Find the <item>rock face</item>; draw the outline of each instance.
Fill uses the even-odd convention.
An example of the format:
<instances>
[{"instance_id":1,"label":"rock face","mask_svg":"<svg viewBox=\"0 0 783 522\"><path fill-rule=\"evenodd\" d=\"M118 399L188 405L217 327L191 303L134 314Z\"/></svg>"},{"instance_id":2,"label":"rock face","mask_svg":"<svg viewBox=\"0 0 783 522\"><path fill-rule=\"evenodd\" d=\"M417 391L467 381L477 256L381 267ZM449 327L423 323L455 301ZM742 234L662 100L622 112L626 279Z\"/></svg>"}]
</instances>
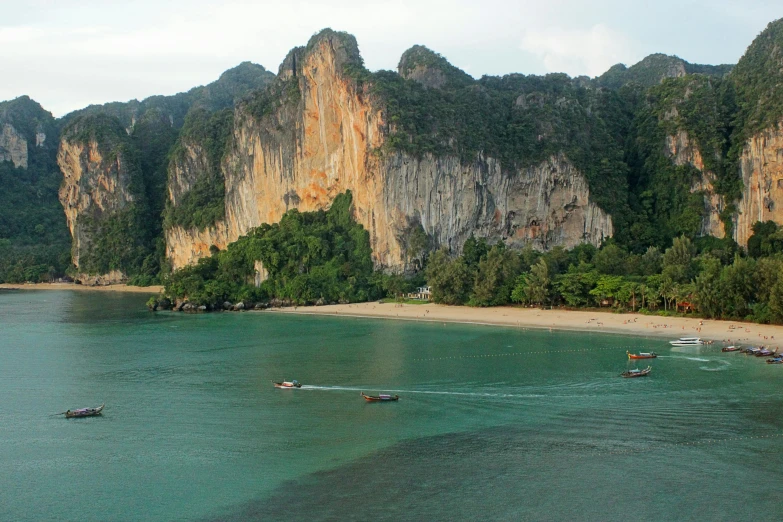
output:
<instances>
[{"instance_id":1,"label":"rock face","mask_svg":"<svg viewBox=\"0 0 783 522\"><path fill-rule=\"evenodd\" d=\"M702 173L701 179L694 181L691 187L691 192L702 192L704 196L704 215L701 228L700 235L705 236L710 235L720 238L725 236L724 224L719 217L725 204L722 196L715 193L713 185L716 176L713 172L705 170L704 163L700 150L690 138L687 132L681 129L674 135L666 136L666 153L675 165L691 165Z\"/></svg>"},{"instance_id":2,"label":"rock face","mask_svg":"<svg viewBox=\"0 0 783 522\"><path fill-rule=\"evenodd\" d=\"M79 269L81 254L89 249L93 238L90 231L89 222L123 209L134 200L129 190L130 176L124 156L120 153L107 154L101 150L97 141L93 139L85 143L62 136L57 161L63 174L63 181L59 193L59 197L64 209L68 225L73 239L72 248L72 262ZM117 279L114 275L109 279Z\"/></svg>"},{"instance_id":3,"label":"rock face","mask_svg":"<svg viewBox=\"0 0 783 522\"><path fill-rule=\"evenodd\" d=\"M27 141L11 124L5 123L0 129L0 162L5 161L11 161L15 167L27 168L28 164L28 148Z\"/></svg>"},{"instance_id":4,"label":"rock face","mask_svg":"<svg viewBox=\"0 0 783 522\"><path fill-rule=\"evenodd\" d=\"M198 173L205 172L209 169L209 162L206 153L201 146L195 143L185 141L183 144L183 152L179 161L173 162L169 170L168 189L169 200L176 205L181 199L183 195L192 189L196 181L194 175Z\"/></svg>"},{"instance_id":5,"label":"rock face","mask_svg":"<svg viewBox=\"0 0 783 522\"><path fill-rule=\"evenodd\" d=\"M222 248L260 224L277 222L288 209L308 211L328 208L336 195L351 189L356 220L369 231L375 264L395 270L404 269L409 260L401 239L412 227L419 226L438 244L457 250L471 233L517 246L531 244L540 250L559 245L570 247L585 241L595 244L612 235L612 218L591 202L586 178L562 155L555 155L535 166L506 173L492 157L478 157L468 165L451 156L415 158L399 152L381 152L388 129L383 108L374 105L368 86L355 82L344 70L357 59L341 38L332 35L317 39L306 48L295 49L283 63L278 77L298 89L299 99L258 116L246 103L235 110L233 139L223 163L226 220L204 231L171 229L166 232L167 252L175 268L191 263L207 253L212 244ZM172 168L175 174L169 188L172 199L182 192L186 169L199 168L196 157Z\"/></svg>"},{"instance_id":6,"label":"rock face","mask_svg":"<svg viewBox=\"0 0 783 522\"><path fill-rule=\"evenodd\" d=\"M753 234L752 226L755 222L771 220L783 225L783 123L752 136L746 143L740 159L740 169L744 187L742 198L738 205L735 230L735 239L741 246L746 246L749 237Z\"/></svg>"}]
</instances>

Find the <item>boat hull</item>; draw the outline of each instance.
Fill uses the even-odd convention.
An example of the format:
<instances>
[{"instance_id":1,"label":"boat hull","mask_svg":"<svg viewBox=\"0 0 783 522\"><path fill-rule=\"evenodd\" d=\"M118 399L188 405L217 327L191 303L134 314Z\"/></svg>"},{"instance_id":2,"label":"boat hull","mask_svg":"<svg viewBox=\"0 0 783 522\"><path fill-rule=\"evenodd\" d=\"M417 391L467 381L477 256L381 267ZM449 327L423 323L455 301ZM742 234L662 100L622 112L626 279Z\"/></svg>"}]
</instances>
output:
<instances>
[{"instance_id":1,"label":"boat hull","mask_svg":"<svg viewBox=\"0 0 783 522\"><path fill-rule=\"evenodd\" d=\"M100 415L105 405L102 405L96 408L86 408L74 410L68 410L65 414L65 418L75 418L88 417Z\"/></svg>"},{"instance_id":2,"label":"boat hull","mask_svg":"<svg viewBox=\"0 0 783 522\"><path fill-rule=\"evenodd\" d=\"M634 378L648 376L651 371L651 366L645 369L640 371L627 371L622 373L621 376L624 378Z\"/></svg>"},{"instance_id":3,"label":"boat hull","mask_svg":"<svg viewBox=\"0 0 783 522\"><path fill-rule=\"evenodd\" d=\"M393 396L389 395L369 396L362 393L362 397L368 402L383 402L398 401L400 396L396 395Z\"/></svg>"},{"instance_id":4,"label":"boat hull","mask_svg":"<svg viewBox=\"0 0 783 522\"><path fill-rule=\"evenodd\" d=\"M292 389L301 388L301 384L299 383L277 382L273 382L273 384L275 388L286 389Z\"/></svg>"}]
</instances>

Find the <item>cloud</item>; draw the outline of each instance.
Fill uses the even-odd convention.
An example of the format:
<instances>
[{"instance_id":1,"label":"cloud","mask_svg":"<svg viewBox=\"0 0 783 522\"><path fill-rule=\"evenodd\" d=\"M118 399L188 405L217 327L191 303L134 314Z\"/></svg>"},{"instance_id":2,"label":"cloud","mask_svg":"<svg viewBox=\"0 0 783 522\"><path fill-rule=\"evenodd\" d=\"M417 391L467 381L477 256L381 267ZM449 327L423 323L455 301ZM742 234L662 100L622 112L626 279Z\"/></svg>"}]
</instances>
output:
<instances>
[{"instance_id":1,"label":"cloud","mask_svg":"<svg viewBox=\"0 0 783 522\"><path fill-rule=\"evenodd\" d=\"M581 75L598 76L617 63L632 64L640 59L636 44L623 34L613 30L602 24L597 24L588 29L577 29L567 30L555 27L540 29L531 29L526 32L520 46L522 50L529 52L541 59L548 72L565 72L573 76Z\"/></svg>"}]
</instances>

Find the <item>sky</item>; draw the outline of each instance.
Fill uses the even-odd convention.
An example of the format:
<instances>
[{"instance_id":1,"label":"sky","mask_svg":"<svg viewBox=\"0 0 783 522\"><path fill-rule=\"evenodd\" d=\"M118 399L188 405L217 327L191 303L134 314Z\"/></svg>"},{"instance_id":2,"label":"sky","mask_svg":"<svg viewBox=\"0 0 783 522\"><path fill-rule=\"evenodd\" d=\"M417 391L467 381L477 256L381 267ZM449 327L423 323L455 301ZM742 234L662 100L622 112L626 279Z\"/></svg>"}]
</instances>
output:
<instances>
[{"instance_id":1,"label":"sky","mask_svg":"<svg viewBox=\"0 0 783 522\"><path fill-rule=\"evenodd\" d=\"M258 63L275 72L290 48L305 44L312 35L326 26L354 34L368 69L395 69L402 53L413 44L424 44L475 77L512 73L541 74L552 72L597 76L616 63L634 64L651 53L675 54L693 63L736 63L752 40L772 21L783 16L781 0L517 0L443 1L429 0L261 1L149 0L0 0L0 101L27 94L58 117L91 104L139 99L156 94L172 94L214 81L225 70L245 61Z\"/></svg>"}]
</instances>

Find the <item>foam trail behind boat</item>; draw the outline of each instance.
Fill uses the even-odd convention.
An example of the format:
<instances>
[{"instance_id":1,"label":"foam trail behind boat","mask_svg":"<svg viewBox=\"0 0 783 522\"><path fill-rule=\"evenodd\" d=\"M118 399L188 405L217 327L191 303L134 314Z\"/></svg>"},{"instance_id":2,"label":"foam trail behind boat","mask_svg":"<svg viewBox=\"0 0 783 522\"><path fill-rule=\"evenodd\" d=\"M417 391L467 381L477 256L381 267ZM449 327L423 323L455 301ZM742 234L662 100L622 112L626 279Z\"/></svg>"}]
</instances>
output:
<instances>
[{"instance_id":1,"label":"foam trail behind boat","mask_svg":"<svg viewBox=\"0 0 783 522\"><path fill-rule=\"evenodd\" d=\"M472 397L525 398L538 398L551 397L550 395L536 394L515 394L493 393L463 392L438 391L426 390L406 390L400 389L390 390L386 388L379 387L367 386L361 388L357 387L321 386L303 385L301 389L305 389L327 391L365 391L369 389L382 389L386 392L400 394L420 394L443 395Z\"/></svg>"}]
</instances>

